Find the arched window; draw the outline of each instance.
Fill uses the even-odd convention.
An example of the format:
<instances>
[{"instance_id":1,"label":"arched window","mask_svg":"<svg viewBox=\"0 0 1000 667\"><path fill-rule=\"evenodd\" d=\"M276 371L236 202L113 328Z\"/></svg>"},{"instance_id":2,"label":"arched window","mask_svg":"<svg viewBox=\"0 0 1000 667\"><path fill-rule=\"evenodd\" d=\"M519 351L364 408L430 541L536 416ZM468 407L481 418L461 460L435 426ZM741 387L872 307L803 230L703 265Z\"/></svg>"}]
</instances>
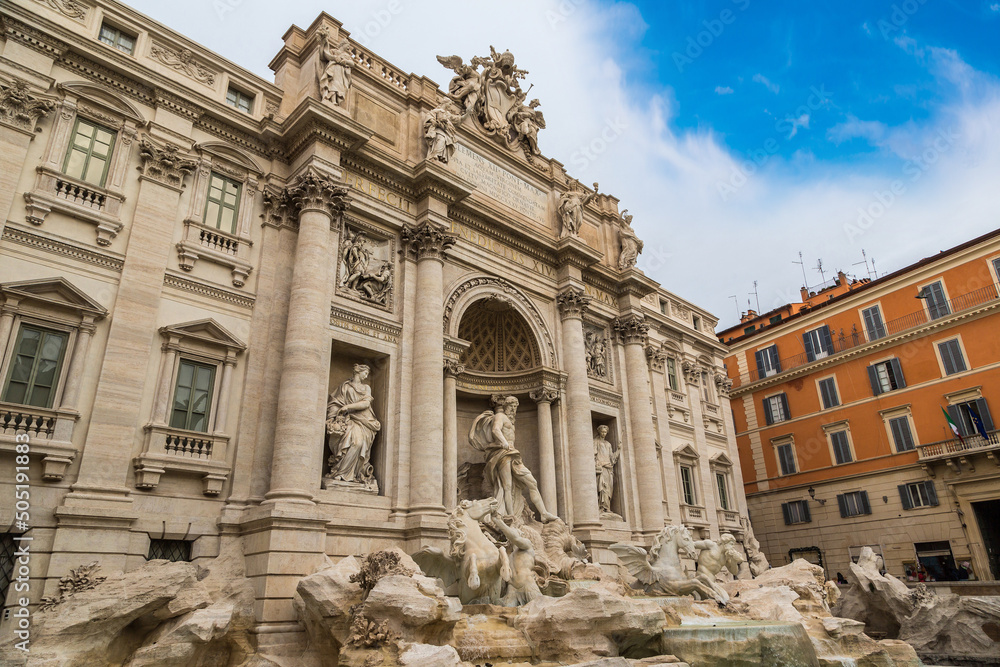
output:
<instances>
[{"instance_id":1,"label":"arched window","mask_svg":"<svg viewBox=\"0 0 1000 667\"><path fill-rule=\"evenodd\" d=\"M541 366L541 358L537 343L527 323L514 308L501 298L487 298L473 304L465 313L459 326L459 337L472 343L462 361L468 370L490 373L501 372L522 372Z\"/></svg>"}]
</instances>

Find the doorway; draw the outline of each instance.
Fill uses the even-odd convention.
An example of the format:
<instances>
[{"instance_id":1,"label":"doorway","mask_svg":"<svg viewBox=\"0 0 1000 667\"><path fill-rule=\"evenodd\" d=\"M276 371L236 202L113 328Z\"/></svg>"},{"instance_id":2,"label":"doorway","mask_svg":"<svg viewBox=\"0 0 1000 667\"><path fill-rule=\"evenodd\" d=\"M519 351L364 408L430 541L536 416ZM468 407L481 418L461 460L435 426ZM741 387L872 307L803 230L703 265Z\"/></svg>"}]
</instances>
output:
<instances>
[{"instance_id":1,"label":"doorway","mask_svg":"<svg viewBox=\"0 0 1000 667\"><path fill-rule=\"evenodd\" d=\"M982 502L972 503L978 525L984 544L992 579L996 580L1000 579L1000 521L996 518L1000 516L1000 499Z\"/></svg>"}]
</instances>

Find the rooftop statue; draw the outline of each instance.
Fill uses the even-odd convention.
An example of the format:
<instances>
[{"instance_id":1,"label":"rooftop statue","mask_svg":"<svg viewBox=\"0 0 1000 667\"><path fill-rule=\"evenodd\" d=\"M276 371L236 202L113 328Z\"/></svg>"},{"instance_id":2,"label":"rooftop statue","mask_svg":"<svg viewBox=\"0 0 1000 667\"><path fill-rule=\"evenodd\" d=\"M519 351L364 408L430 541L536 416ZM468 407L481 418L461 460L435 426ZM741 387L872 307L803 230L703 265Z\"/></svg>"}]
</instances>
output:
<instances>
[{"instance_id":1,"label":"rooftop statue","mask_svg":"<svg viewBox=\"0 0 1000 667\"><path fill-rule=\"evenodd\" d=\"M641 254L644 246L643 240L639 239L632 227L631 223L633 216L628 214L628 210L623 210L620 217L620 227L619 231L620 239L620 245L619 270L624 271L630 269L636 266L639 254Z\"/></svg>"},{"instance_id":2,"label":"rooftop statue","mask_svg":"<svg viewBox=\"0 0 1000 667\"><path fill-rule=\"evenodd\" d=\"M580 188L578 182L574 181L573 187L562 194L557 209L562 222L562 228L559 239L578 236L583 222L583 212L585 207L597 194L599 184L594 182L594 192L587 192Z\"/></svg>"},{"instance_id":3,"label":"rooftop statue","mask_svg":"<svg viewBox=\"0 0 1000 667\"><path fill-rule=\"evenodd\" d=\"M354 62L349 41L346 37L335 46L331 42L328 30L324 27L319 30L321 42L321 59L324 69L320 76L320 86L322 100L332 102L334 106L343 106L352 83L352 77Z\"/></svg>"},{"instance_id":4,"label":"rooftop statue","mask_svg":"<svg viewBox=\"0 0 1000 667\"><path fill-rule=\"evenodd\" d=\"M456 129L456 124L460 123L463 117L455 103L450 100L445 100L439 106L425 114L423 123L424 137L427 148L427 159L435 159L444 163L448 163L455 150L457 136Z\"/></svg>"}]
</instances>

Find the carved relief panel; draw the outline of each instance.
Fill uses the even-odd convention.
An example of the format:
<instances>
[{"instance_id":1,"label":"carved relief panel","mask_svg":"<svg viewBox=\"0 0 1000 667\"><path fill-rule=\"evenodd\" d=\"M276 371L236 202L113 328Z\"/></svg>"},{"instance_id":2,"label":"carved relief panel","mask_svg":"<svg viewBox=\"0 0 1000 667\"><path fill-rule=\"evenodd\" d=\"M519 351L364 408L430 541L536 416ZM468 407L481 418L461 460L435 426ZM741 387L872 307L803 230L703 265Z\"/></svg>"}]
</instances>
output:
<instances>
[{"instance_id":1,"label":"carved relief panel","mask_svg":"<svg viewBox=\"0 0 1000 667\"><path fill-rule=\"evenodd\" d=\"M386 233L373 226L354 219L346 219L342 226L336 286L337 294L391 312L393 308L396 269L394 259L396 254L395 239Z\"/></svg>"},{"instance_id":2,"label":"carved relief panel","mask_svg":"<svg viewBox=\"0 0 1000 667\"><path fill-rule=\"evenodd\" d=\"M584 327L584 339L586 358L589 377L613 384L612 351L612 340L606 328L585 322Z\"/></svg>"}]
</instances>

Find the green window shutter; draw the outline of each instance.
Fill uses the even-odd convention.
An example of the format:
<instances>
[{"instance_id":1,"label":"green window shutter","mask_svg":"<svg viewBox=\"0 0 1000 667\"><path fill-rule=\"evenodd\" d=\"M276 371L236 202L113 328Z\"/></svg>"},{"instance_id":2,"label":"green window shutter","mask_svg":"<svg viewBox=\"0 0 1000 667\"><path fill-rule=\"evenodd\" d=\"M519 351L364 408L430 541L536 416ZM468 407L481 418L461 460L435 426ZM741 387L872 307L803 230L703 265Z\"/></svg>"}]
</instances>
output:
<instances>
[{"instance_id":1,"label":"green window shutter","mask_svg":"<svg viewBox=\"0 0 1000 667\"><path fill-rule=\"evenodd\" d=\"M867 491L860 491L860 496L862 511L863 514L870 514L872 513L870 504L869 503L868 495Z\"/></svg>"},{"instance_id":2,"label":"green window shutter","mask_svg":"<svg viewBox=\"0 0 1000 667\"><path fill-rule=\"evenodd\" d=\"M868 373L874 397L882 393L880 384L877 373L876 366L872 365L867 368Z\"/></svg>"},{"instance_id":3,"label":"green window shutter","mask_svg":"<svg viewBox=\"0 0 1000 667\"><path fill-rule=\"evenodd\" d=\"M236 234L236 228L241 190L241 185L237 182L213 172L210 177L204 222L206 226L213 227L229 233Z\"/></svg>"},{"instance_id":4,"label":"green window shutter","mask_svg":"<svg viewBox=\"0 0 1000 667\"><path fill-rule=\"evenodd\" d=\"M790 506L789 508L790 503L783 503L781 506L785 525L792 525Z\"/></svg>"},{"instance_id":5,"label":"green window shutter","mask_svg":"<svg viewBox=\"0 0 1000 667\"><path fill-rule=\"evenodd\" d=\"M906 483L897 487L899 492L902 504L904 510L909 510L913 508L911 499Z\"/></svg>"},{"instance_id":6,"label":"green window shutter","mask_svg":"<svg viewBox=\"0 0 1000 667\"><path fill-rule=\"evenodd\" d=\"M812 338L812 332L807 332L803 334L803 340L807 359L811 362L815 360L816 356Z\"/></svg>"},{"instance_id":7,"label":"green window shutter","mask_svg":"<svg viewBox=\"0 0 1000 667\"><path fill-rule=\"evenodd\" d=\"M824 325L820 330L820 340L822 346L828 354L834 354L834 348L830 329L828 325Z\"/></svg>"},{"instance_id":8,"label":"green window shutter","mask_svg":"<svg viewBox=\"0 0 1000 667\"><path fill-rule=\"evenodd\" d=\"M846 495L844 494L837 495L837 500L840 512L841 518L847 518L849 515L847 504Z\"/></svg>"},{"instance_id":9,"label":"green window shutter","mask_svg":"<svg viewBox=\"0 0 1000 667\"><path fill-rule=\"evenodd\" d=\"M987 404L985 399L980 398L975 400L976 409L979 414L983 424L984 429L988 432L994 430L994 424Z\"/></svg>"},{"instance_id":10,"label":"green window shutter","mask_svg":"<svg viewBox=\"0 0 1000 667\"><path fill-rule=\"evenodd\" d=\"M971 435L968 425L969 420L968 416L963 413L959 405L949 405L947 410L952 420L958 428L961 435L964 437ZM984 427L985 425L985 418L984 420Z\"/></svg>"},{"instance_id":11,"label":"green window shutter","mask_svg":"<svg viewBox=\"0 0 1000 667\"><path fill-rule=\"evenodd\" d=\"M781 373L781 367L780 360L778 354L778 350L776 345L773 345L768 348L768 350L772 360L773 367L777 373Z\"/></svg>"},{"instance_id":12,"label":"green window shutter","mask_svg":"<svg viewBox=\"0 0 1000 667\"><path fill-rule=\"evenodd\" d=\"M802 500L804 501L800 501L800 506L805 522L811 522L811 518L808 501Z\"/></svg>"},{"instance_id":13,"label":"green window shutter","mask_svg":"<svg viewBox=\"0 0 1000 667\"><path fill-rule=\"evenodd\" d=\"M938 498L936 492L935 486L933 481L925 481L924 484L927 495L931 506L938 506L939 504Z\"/></svg>"},{"instance_id":14,"label":"green window shutter","mask_svg":"<svg viewBox=\"0 0 1000 667\"><path fill-rule=\"evenodd\" d=\"M767 350L760 350L755 353L755 358L757 369L758 375L758 379L763 379L766 375L764 360L764 356Z\"/></svg>"},{"instance_id":15,"label":"green window shutter","mask_svg":"<svg viewBox=\"0 0 1000 667\"><path fill-rule=\"evenodd\" d=\"M889 362L892 373L897 385L896 388L903 388L907 386L905 381L900 362L897 358L892 358Z\"/></svg>"},{"instance_id":16,"label":"green window shutter","mask_svg":"<svg viewBox=\"0 0 1000 667\"><path fill-rule=\"evenodd\" d=\"M780 402L781 402L784 414L784 420L788 420L792 418L791 417L787 396L784 392L780 396Z\"/></svg>"},{"instance_id":17,"label":"green window shutter","mask_svg":"<svg viewBox=\"0 0 1000 667\"><path fill-rule=\"evenodd\" d=\"M767 425L772 425L774 422L774 417L772 414L769 400L764 398L763 403L763 407L765 419Z\"/></svg>"}]
</instances>

